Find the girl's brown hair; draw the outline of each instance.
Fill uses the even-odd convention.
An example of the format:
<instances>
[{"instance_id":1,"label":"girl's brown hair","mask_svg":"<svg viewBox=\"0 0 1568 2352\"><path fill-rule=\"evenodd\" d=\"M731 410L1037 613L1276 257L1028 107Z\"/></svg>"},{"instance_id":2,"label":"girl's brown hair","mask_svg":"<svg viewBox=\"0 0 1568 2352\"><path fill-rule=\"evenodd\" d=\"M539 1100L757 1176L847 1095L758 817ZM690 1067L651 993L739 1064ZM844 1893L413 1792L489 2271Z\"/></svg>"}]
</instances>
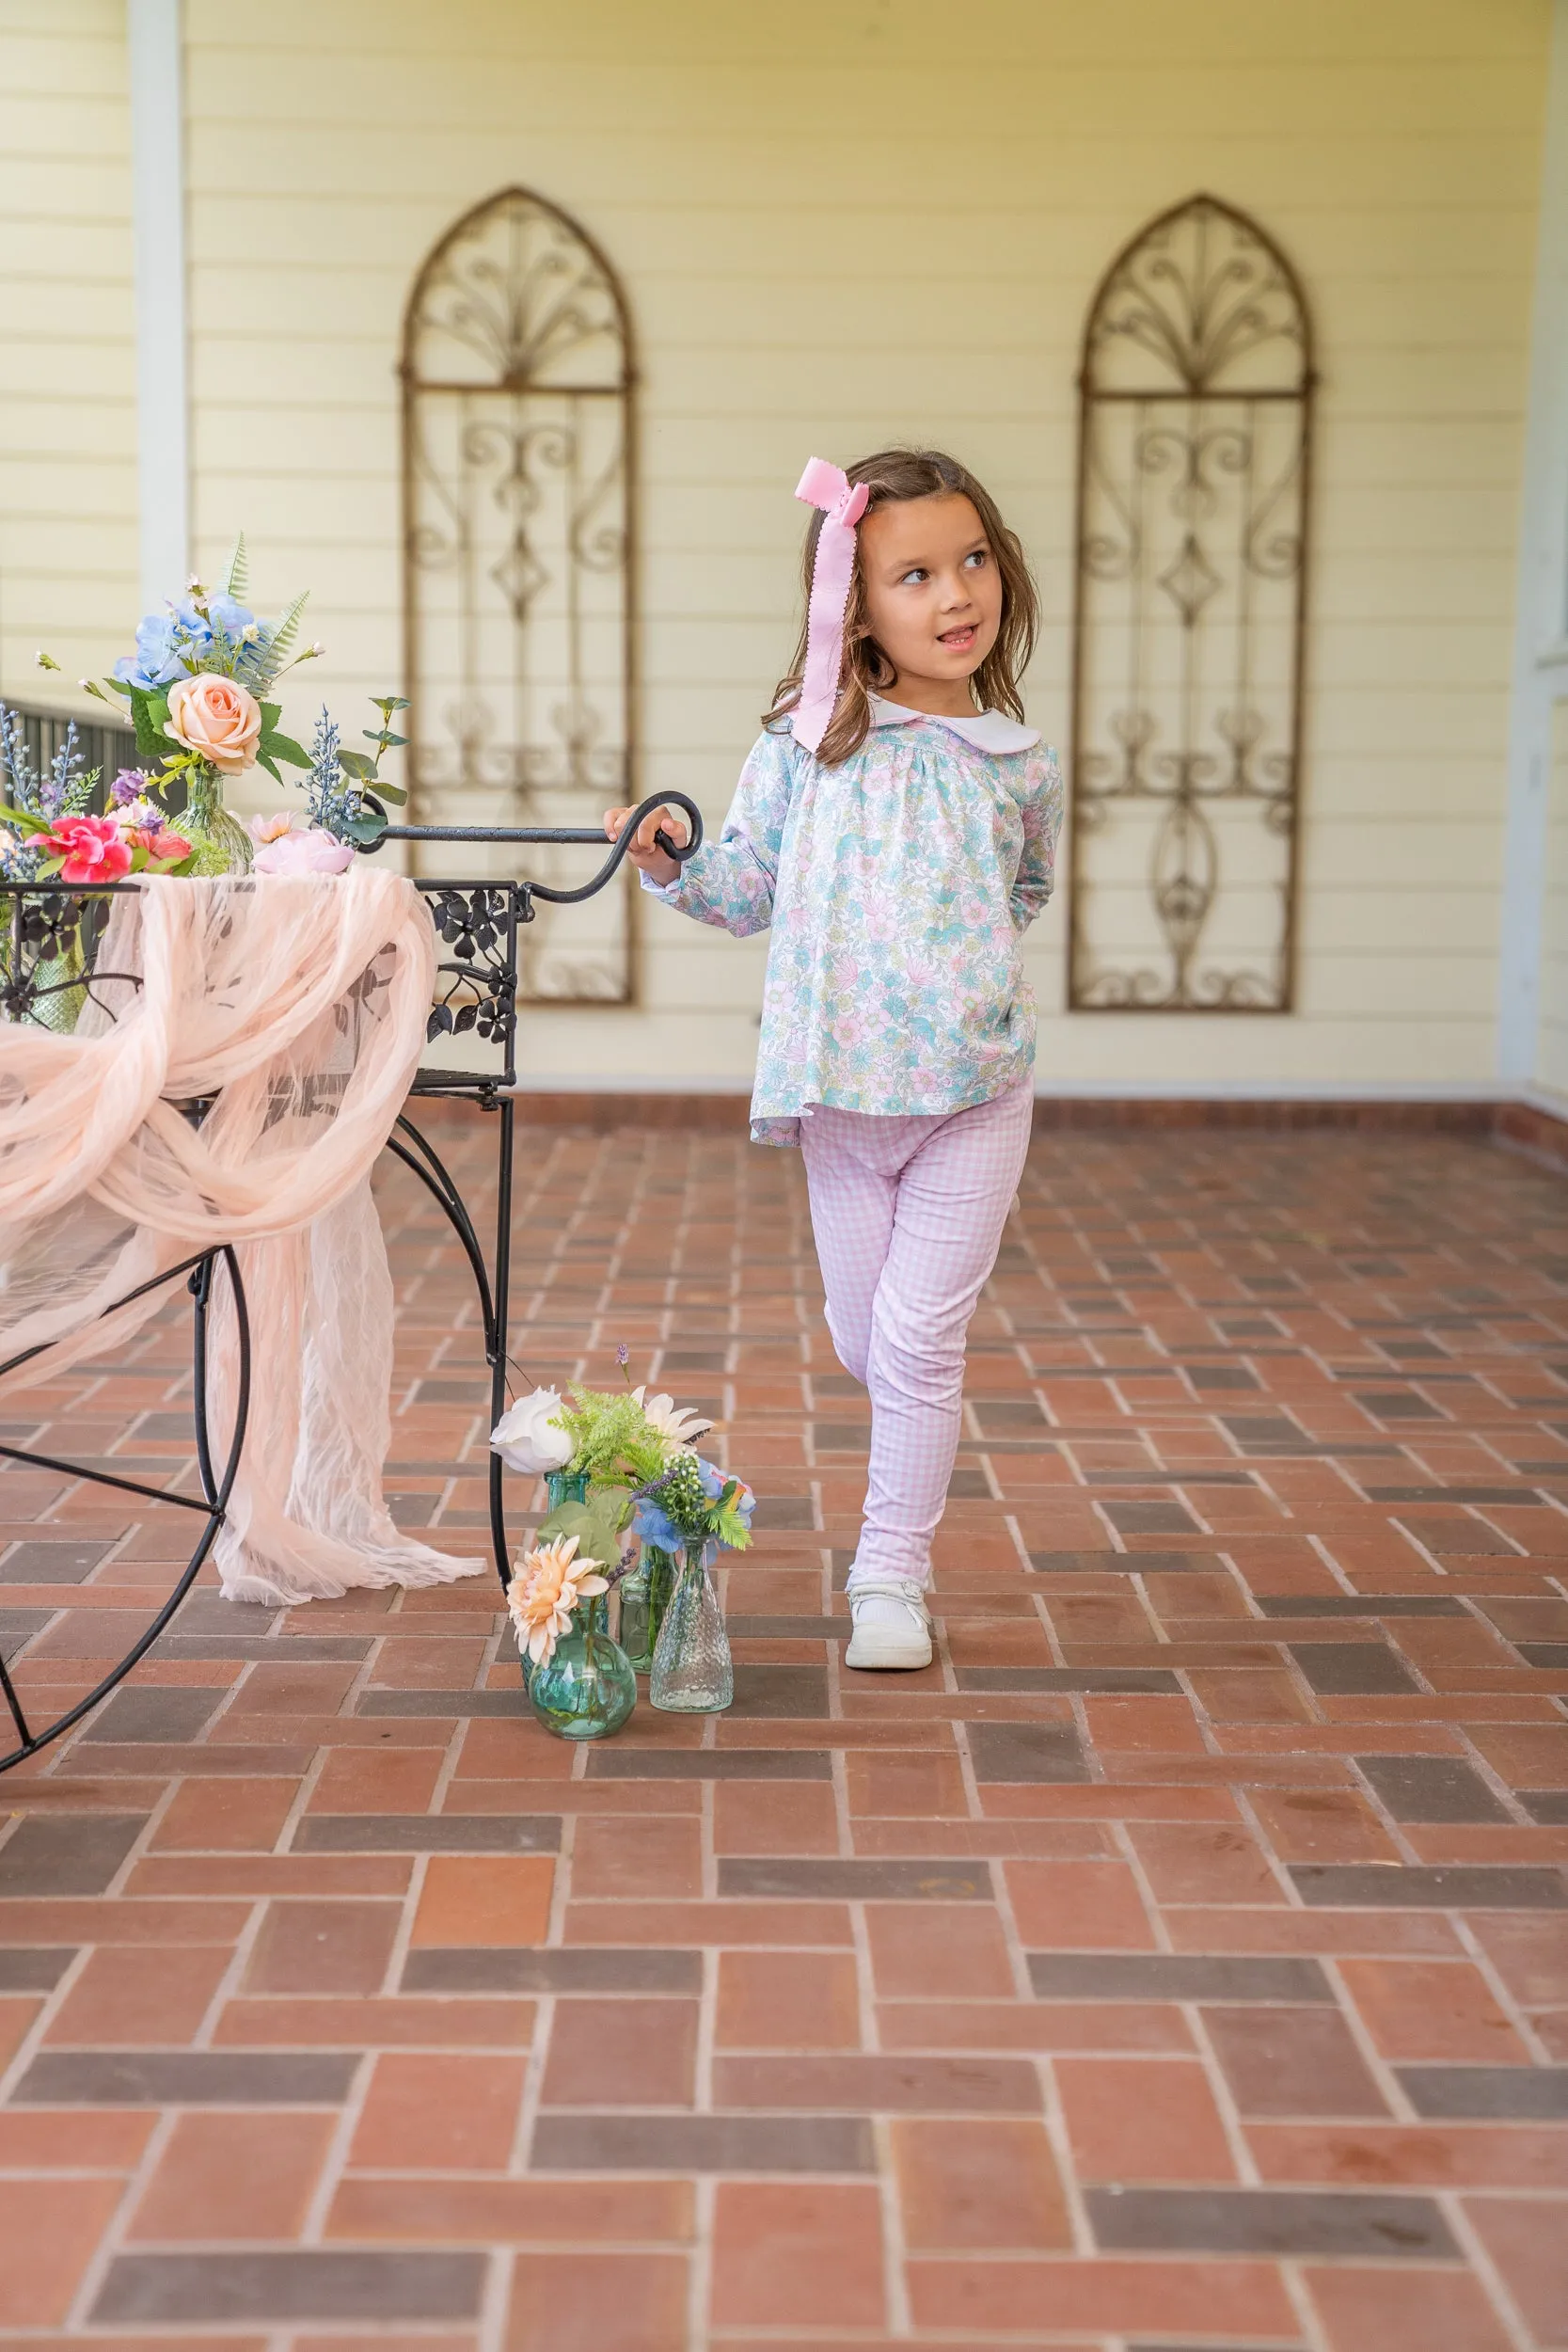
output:
<instances>
[{"instance_id":1,"label":"girl's brown hair","mask_svg":"<svg viewBox=\"0 0 1568 2352\"><path fill-rule=\"evenodd\" d=\"M1001 621L997 640L971 680L982 708L998 708L1021 722L1024 714L1018 681L1032 653L1038 627L1038 598L1020 540L1004 523L993 499L967 469L944 453L894 447L857 461L846 469L848 483L868 485L867 515L894 502L944 495L963 495L975 509L999 571L1002 587ZM895 667L869 631L858 544L845 619L845 655L837 705L816 755L824 766L839 765L862 748L871 729L870 696L894 684ZM779 684L763 723L772 727L799 704L806 660L808 624L805 618L788 672ZM813 513L803 548L804 603L808 610L823 513Z\"/></svg>"}]
</instances>

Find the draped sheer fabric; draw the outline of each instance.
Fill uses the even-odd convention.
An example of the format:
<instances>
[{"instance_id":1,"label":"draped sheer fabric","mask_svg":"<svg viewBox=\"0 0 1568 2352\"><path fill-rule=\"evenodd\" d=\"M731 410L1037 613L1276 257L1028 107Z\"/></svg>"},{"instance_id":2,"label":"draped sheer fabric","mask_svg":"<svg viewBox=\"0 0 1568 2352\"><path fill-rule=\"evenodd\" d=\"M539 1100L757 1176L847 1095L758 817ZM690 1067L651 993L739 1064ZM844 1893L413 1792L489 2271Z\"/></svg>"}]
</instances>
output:
<instances>
[{"instance_id":1,"label":"draped sheer fabric","mask_svg":"<svg viewBox=\"0 0 1568 2352\"><path fill-rule=\"evenodd\" d=\"M252 1386L248 1433L215 1558L229 1597L277 1604L387 1584L424 1585L483 1571L482 1560L452 1558L398 1531L385 1506L383 1478L389 1436L394 1300L370 1171L403 1106L422 1046L436 961L432 925L411 882L359 866L343 877L153 878L115 898L91 993L72 1036L23 1023L0 1025L0 1362L34 1347L44 1351L0 1378L0 1399L111 1350L168 1303L167 1288L119 1306L143 1282L219 1244L236 1248L252 1328ZM216 1457L223 1458L235 1410L239 1339L230 1286L218 1273L212 1321L209 1387Z\"/></svg>"}]
</instances>

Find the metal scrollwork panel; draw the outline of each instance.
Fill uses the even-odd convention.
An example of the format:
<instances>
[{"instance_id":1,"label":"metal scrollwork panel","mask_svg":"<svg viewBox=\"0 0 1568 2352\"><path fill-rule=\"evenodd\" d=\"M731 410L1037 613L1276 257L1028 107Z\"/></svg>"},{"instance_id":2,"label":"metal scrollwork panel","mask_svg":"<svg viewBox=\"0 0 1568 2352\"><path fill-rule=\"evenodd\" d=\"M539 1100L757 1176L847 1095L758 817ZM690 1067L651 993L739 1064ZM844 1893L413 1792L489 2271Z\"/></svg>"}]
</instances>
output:
<instances>
[{"instance_id":1,"label":"metal scrollwork panel","mask_svg":"<svg viewBox=\"0 0 1568 2352\"><path fill-rule=\"evenodd\" d=\"M405 577L414 821L435 824L580 826L635 796L631 781L631 372L626 309L609 266L580 229L539 198L512 189L461 221L425 263L410 304L404 342ZM519 994L532 1000L625 1002L630 988L629 894L618 887L557 929L547 914L531 928L520 957ZM546 850L532 879L563 882ZM459 863L471 873L476 853L465 847Z\"/></svg>"},{"instance_id":2,"label":"metal scrollwork panel","mask_svg":"<svg viewBox=\"0 0 1568 2352\"><path fill-rule=\"evenodd\" d=\"M1255 225L1215 199L1201 196L1159 218L1117 259L1090 310L1082 375L1074 720L1070 1004L1077 1009L1288 1010L1291 1002L1311 372L1306 305L1289 264Z\"/></svg>"}]
</instances>

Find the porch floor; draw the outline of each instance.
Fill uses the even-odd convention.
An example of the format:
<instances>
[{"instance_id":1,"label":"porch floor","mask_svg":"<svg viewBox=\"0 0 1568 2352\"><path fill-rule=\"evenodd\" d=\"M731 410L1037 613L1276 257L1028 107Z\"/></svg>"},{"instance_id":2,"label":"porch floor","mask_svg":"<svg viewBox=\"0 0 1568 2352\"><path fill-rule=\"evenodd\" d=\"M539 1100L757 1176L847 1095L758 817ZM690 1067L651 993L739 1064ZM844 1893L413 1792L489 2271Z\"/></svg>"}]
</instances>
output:
<instances>
[{"instance_id":1,"label":"porch floor","mask_svg":"<svg viewBox=\"0 0 1568 2352\"><path fill-rule=\"evenodd\" d=\"M846 1674L842 1588L862 1490L865 1406L825 1341L798 1160L711 1136L524 1134L516 1210L515 1354L530 1379L632 1373L727 1416L722 1444L763 1496L756 1547L727 1573L737 1704L719 1720L637 1714L612 1743L574 1752L526 1720L492 1577L265 1615L198 1592L155 1654L84 1731L0 1786L0 2347L106 2342L125 2352L319 2352L356 2342L410 2352L845 2352L1053 2345L1061 2352L1508 2352L1568 2341L1568 1185L1496 1148L1405 1136L1080 1135L1040 1144L973 1339L966 1440L936 1559L941 1661L922 1676ZM89 1686L169 1581L178 1516L16 1468L0 1474L0 1628L24 1700L45 1707ZM484 1546L485 1395L471 1292L436 1211L393 1168L383 1192L403 1309L392 1477L400 1518L457 1552ZM89 1371L4 1411L42 1450L181 1462L185 1325L170 1315L109 1376ZM478 1120L441 1131L477 1191L494 1131Z\"/></svg>"}]
</instances>

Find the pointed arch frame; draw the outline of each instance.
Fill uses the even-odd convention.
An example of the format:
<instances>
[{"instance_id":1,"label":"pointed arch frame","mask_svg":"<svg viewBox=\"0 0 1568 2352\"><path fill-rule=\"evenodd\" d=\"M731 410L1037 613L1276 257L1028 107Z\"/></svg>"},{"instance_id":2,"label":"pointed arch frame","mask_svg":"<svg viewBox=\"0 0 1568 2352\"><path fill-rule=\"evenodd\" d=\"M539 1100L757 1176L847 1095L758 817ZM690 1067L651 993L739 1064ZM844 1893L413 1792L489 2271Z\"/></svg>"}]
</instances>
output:
<instances>
[{"instance_id":1,"label":"pointed arch frame","mask_svg":"<svg viewBox=\"0 0 1568 2352\"><path fill-rule=\"evenodd\" d=\"M1317 380L1309 306L1295 267L1257 220L1202 191L1157 215L1123 245L1101 278L1087 310L1082 352L1076 501L1069 1007L1076 1011L1275 1012L1293 1011L1313 414ZM1217 825L1260 866L1277 848L1269 884L1277 917L1268 945L1240 960L1205 960L1204 937L1222 903L1227 878ZM1147 833L1146 916L1135 951L1104 945L1112 925L1126 920L1127 882L1105 856L1119 820L1124 861L1140 824ZM1216 597L1233 647L1229 707L1200 709ZM1258 691L1255 593L1263 604L1275 675L1268 692ZM1206 515L1232 524L1239 536L1227 551L1203 525ZM1149 484L1171 484L1165 516L1153 518ZM1247 809L1259 820L1249 846L1233 819ZM1118 708L1102 682L1115 671L1124 683ZM1101 898L1117 888L1124 905L1101 919ZM1152 565L1175 539L1164 572ZM1119 614L1103 590L1120 591Z\"/></svg>"},{"instance_id":2,"label":"pointed arch frame","mask_svg":"<svg viewBox=\"0 0 1568 2352\"><path fill-rule=\"evenodd\" d=\"M637 633L637 360L634 328L623 283L602 245L572 214L536 190L513 183L472 205L446 229L419 266L404 308L400 339L402 473L401 561L412 818L480 815L511 825L581 818L562 802L581 796L584 813L639 798ZM558 564L573 641L577 592L589 578L619 582L619 615L610 740L595 741L598 719L574 655L560 687L562 725L553 739L517 731L499 741L485 739L483 694L464 708L470 669L462 667L457 725L444 728L431 704L429 496L433 487L423 426L438 402L474 415L458 436L466 465L477 452L516 490L520 509L508 579L487 576L513 613L513 690L522 685L530 605L552 575L541 553ZM553 948L547 917L531 933L517 989L523 1001L626 1005L636 998L635 893L618 892L619 943L590 971L566 932ZM526 528L531 469L561 470L575 463L590 414L603 428L613 457L589 493L610 501L609 522L571 515L548 551L531 544ZM512 272L504 278L485 266L483 237L493 224L512 236ZM534 231L545 241L546 260L568 265L552 283L522 252ZM464 666L472 660L472 616L459 616L454 630ZM432 755L438 743L455 772L436 778ZM467 792L491 805L453 811L450 803ZM431 368L429 344L438 338L447 365ZM452 352L465 345L471 356L454 369ZM590 984L561 980L576 967Z\"/></svg>"}]
</instances>

